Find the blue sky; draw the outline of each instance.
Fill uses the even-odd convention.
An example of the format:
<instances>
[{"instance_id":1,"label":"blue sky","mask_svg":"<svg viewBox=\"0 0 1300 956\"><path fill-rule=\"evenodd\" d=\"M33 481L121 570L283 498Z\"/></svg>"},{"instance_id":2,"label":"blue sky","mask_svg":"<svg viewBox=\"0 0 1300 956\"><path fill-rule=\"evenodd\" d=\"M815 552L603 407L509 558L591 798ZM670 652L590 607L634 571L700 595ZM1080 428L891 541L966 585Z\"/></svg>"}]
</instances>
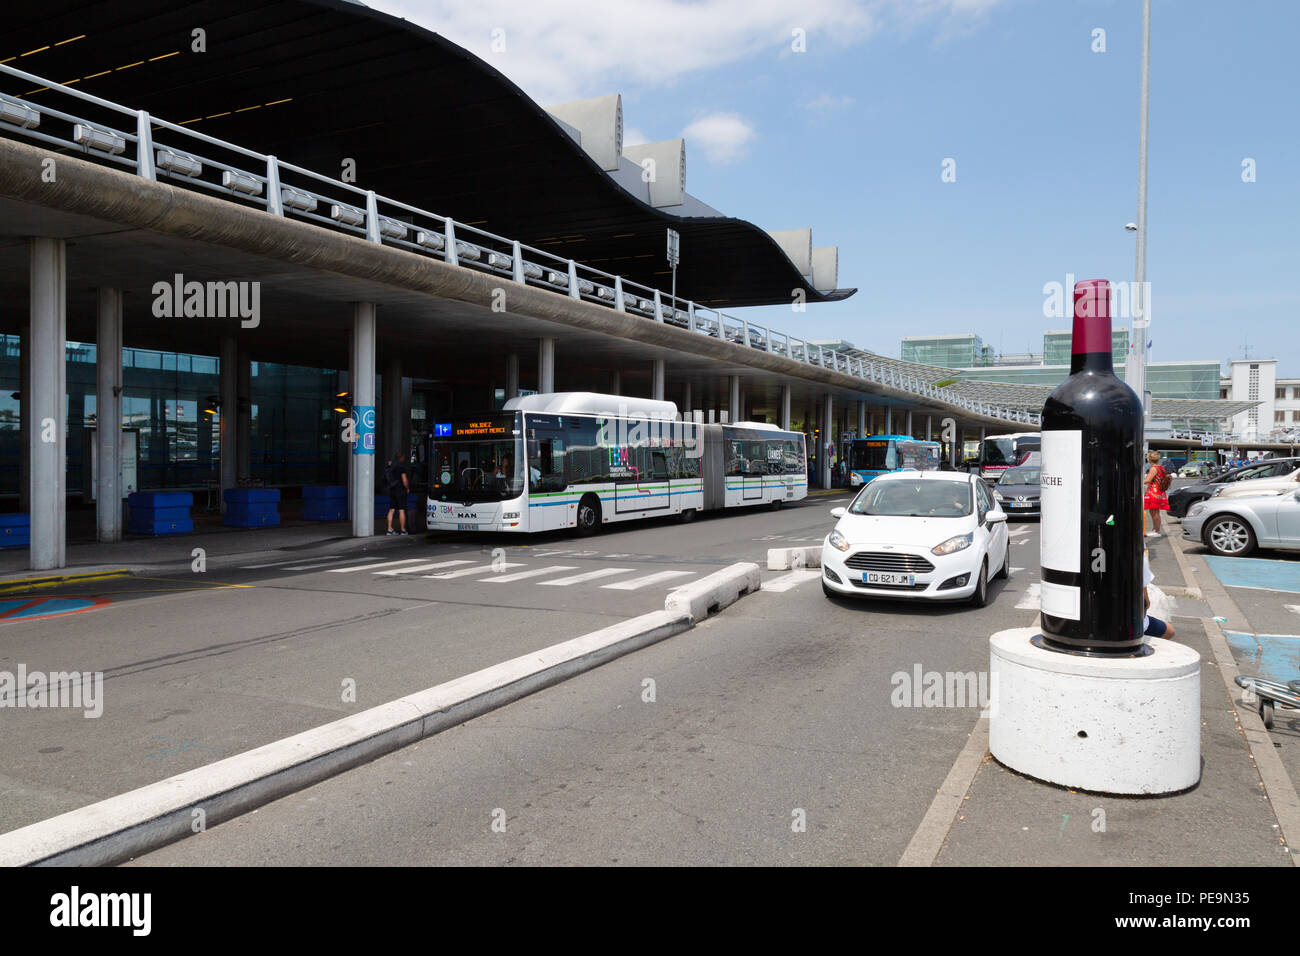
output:
<instances>
[{"instance_id":1,"label":"blue sky","mask_svg":"<svg viewBox=\"0 0 1300 956\"><path fill-rule=\"evenodd\" d=\"M446 0L382 0L374 5L446 34L506 73L542 104L621 91L629 142L687 136L687 190L725 213L773 230L811 226L815 245L839 245L840 284L861 289L853 299L796 313L783 305L737 313L807 339L837 337L895 356L903 335L974 332L1001 352L1040 351L1042 330L1069 325L1043 315L1043 285L1067 276L1133 279L1136 241L1123 225L1136 217L1141 0L732 0L588 2L584 0L484 0L471 6ZM1151 284L1152 361L1241 357L1278 357L1280 376L1300 376L1300 128L1300 59L1291 48L1300 34L1300 5L1286 0L1153 0L1147 276ZM790 50L794 28L806 30L806 52ZM940 181L944 159L955 159L956 182ZM503 29L507 49L492 51L489 36ZM1242 182L1242 163L1254 159L1255 182ZM1096 28L1105 29L1105 52L1093 52Z\"/></svg>"}]
</instances>

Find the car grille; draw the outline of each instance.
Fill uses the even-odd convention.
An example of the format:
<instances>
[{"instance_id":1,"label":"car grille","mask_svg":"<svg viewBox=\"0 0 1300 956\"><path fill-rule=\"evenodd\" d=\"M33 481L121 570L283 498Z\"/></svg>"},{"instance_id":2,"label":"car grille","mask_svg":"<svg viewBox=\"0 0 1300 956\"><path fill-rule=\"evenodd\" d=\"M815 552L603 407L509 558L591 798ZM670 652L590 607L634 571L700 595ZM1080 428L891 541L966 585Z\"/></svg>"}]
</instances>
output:
<instances>
[{"instance_id":1,"label":"car grille","mask_svg":"<svg viewBox=\"0 0 1300 956\"><path fill-rule=\"evenodd\" d=\"M903 553L871 552L857 552L844 561L847 567L860 571L879 571L901 573L924 573L933 571L934 567L928 560L918 555Z\"/></svg>"}]
</instances>

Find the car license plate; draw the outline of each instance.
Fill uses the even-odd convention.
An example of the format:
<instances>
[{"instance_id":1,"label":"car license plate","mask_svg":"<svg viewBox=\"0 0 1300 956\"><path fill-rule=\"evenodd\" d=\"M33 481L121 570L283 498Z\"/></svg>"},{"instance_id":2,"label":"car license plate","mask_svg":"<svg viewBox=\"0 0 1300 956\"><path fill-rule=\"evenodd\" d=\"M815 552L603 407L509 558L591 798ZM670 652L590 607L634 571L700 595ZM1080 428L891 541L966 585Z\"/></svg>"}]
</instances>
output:
<instances>
[{"instance_id":1,"label":"car license plate","mask_svg":"<svg viewBox=\"0 0 1300 956\"><path fill-rule=\"evenodd\" d=\"M457 524L457 530L465 531L466 530L477 530L478 526L471 524Z\"/></svg>"},{"instance_id":2,"label":"car license plate","mask_svg":"<svg viewBox=\"0 0 1300 956\"><path fill-rule=\"evenodd\" d=\"M914 585L914 575L909 574L867 571L862 574L863 583L869 584L894 585L910 586Z\"/></svg>"},{"instance_id":3,"label":"car license plate","mask_svg":"<svg viewBox=\"0 0 1300 956\"><path fill-rule=\"evenodd\" d=\"M1011 505L1012 508L1029 508L1033 506L1033 504L1029 502L1012 502Z\"/></svg>"}]
</instances>

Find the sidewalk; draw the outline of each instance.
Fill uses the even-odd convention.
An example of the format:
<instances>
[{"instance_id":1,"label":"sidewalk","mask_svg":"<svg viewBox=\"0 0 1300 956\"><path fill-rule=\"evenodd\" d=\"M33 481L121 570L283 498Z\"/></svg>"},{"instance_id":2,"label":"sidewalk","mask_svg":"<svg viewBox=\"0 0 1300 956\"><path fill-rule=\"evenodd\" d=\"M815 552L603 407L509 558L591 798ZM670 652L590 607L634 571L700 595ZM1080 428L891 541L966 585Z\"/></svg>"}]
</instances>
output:
<instances>
[{"instance_id":1,"label":"sidewalk","mask_svg":"<svg viewBox=\"0 0 1300 956\"><path fill-rule=\"evenodd\" d=\"M1075 791L1035 781L1002 766L987 752L987 717L980 720L971 740L982 757L933 865L1129 866L1295 866L1282 832L1295 839L1295 788L1274 751L1275 744L1250 706L1239 706L1241 691L1230 694L1223 676L1236 667L1214 619L1216 612L1200 589L1212 590L1217 582L1196 547L1180 540L1181 528L1171 523L1168 538L1148 540L1155 581L1174 596L1176 639L1201 654L1202 775L1198 785L1180 795L1153 797L1114 797Z\"/></svg>"}]
</instances>

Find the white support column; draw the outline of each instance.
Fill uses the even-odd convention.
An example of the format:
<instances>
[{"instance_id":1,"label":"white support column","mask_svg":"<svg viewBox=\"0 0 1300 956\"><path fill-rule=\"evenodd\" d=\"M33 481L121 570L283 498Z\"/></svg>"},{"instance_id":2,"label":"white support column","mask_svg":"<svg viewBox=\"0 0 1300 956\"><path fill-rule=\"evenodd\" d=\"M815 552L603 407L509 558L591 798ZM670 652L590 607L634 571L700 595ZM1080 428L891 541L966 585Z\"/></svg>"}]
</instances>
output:
<instances>
[{"instance_id":1,"label":"white support column","mask_svg":"<svg viewBox=\"0 0 1300 956\"><path fill-rule=\"evenodd\" d=\"M908 408L906 423L906 433L908 437L914 437L913 420L913 411Z\"/></svg>"},{"instance_id":2,"label":"white support column","mask_svg":"<svg viewBox=\"0 0 1300 956\"><path fill-rule=\"evenodd\" d=\"M692 416L693 404L692 383L688 381L684 384L683 395L683 404L681 410L681 416L683 420L690 420Z\"/></svg>"},{"instance_id":3,"label":"white support column","mask_svg":"<svg viewBox=\"0 0 1300 956\"><path fill-rule=\"evenodd\" d=\"M661 359L655 359L652 363L652 400L663 401L665 392L665 360Z\"/></svg>"},{"instance_id":4,"label":"white support column","mask_svg":"<svg viewBox=\"0 0 1300 956\"><path fill-rule=\"evenodd\" d=\"M932 440L932 416L927 416L926 439L928 441Z\"/></svg>"},{"instance_id":5,"label":"white support column","mask_svg":"<svg viewBox=\"0 0 1300 956\"><path fill-rule=\"evenodd\" d=\"M63 239L39 238L30 239L30 362L28 382L31 391L29 428L30 566L34 570L56 569L66 566L66 429L65 410L66 378L66 245Z\"/></svg>"},{"instance_id":6,"label":"white support column","mask_svg":"<svg viewBox=\"0 0 1300 956\"><path fill-rule=\"evenodd\" d=\"M349 478L352 532L356 538L374 535L375 455L373 430L374 424L376 332L376 307L375 303L359 302L354 304L349 380L354 414L359 411L361 419L369 412L370 422L355 421L356 441L352 446ZM364 440L368 431L371 439L368 449Z\"/></svg>"},{"instance_id":7,"label":"white support column","mask_svg":"<svg viewBox=\"0 0 1300 956\"><path fill-rule=\"evenodd\" d=\"M247 352L239 351L237 358L237 432L236 447L238 480L251 478L251 363Z\"/></svg>"},{"instance_id":8,"label":"white support column","mask_svg":"<svg viewBox=\"0 0 1300 956\"><path fill-rule=\"evenodd\" d=\"M821 484L823 489L830 489L832 485L832 476L831 455L828 451L828 447L833 447L833 426L834 422L833 411L833 400L830 393L826 393L823 400L823 418L821 440L818 452L818 458L821 474Z\"/></svg>"},{"instance_id":9,"label":"white support column","mask_svg":"<svg viewBox=\"0 0 1300 956\"><path fill-rule=\"evenodd\" d=\"M237 343L234 336L228 334L221 337L220 348L219 389L220 393L219 452L221 502L220 511L224 514L227 509L225 498L226 489L238 488L237 412L238 398L238 376L237 372L238 358Z\"/></svg>"},{"instance_id":10,"label":"white support column","mask_svg":"<svg viewBox=\"0 0 1300 956\"><path fill-rule=\"evenodd\" d=\"M507 357L506 384L506 400L518 397L519 393L519 356L517 352L510 352Z\"/></svg>"},{"instance_id":11,"label":"white support column","mask_svg":"<svg viewBox=\"0 0 1300 956\"><path fill-rule=\"evenodd\" d=\"M100 287L97 291L96 392L96 451L97 455L96 502L97 540L101 542L121 541L122 536L122 493L120 469L121 401L122 383L122 295L120 289Z\"/></svg>"},{"instance_id":12,"label":"white support column","mask_svg":"<svg viewBox=\"0 0 1300 956\"><path fill-rule=\"evenodd\" d=\"M781 393L780 427L788 432L791 428L791 388L788 384L782 386Z\"/></svg>"},{"instance_id":13,"label":"white support column","mask_svg":"<svg viewBox=\"0 0 1300 956\"><path fill-rule=\"evenodd\" d=\"M857 404L857 418L858 420L856 437L860 438L867 437L868 433L867 428L867 407L865 401L859 401Z\"/></svg>"},{"instance_id":14,"label":"white support column","mask_svg":"<svg viewBox=\"0 0 1300 956\"><path fill-rule=\"evenodd\" d=\"M884 434L893 434L892 425L892 406L887 405L885 411L885 427Z\"/></svg>"},{"instance_id":15,"label":"white support column","mask_svg":"<svg viewBox=\"0 0 1300 956\"><path fill-rule=\"evenodd\" d=\"M538 392L545 394L554 392L555 338L540 338L539 343L538 376Z\"/></svg>"},{"instance_id":16,"label":"white support column","mask_svg":"<svg viewBox=\"0 0 1300 956\"><path fill-rule=\"evenodd\" d=\"M740 380L739 376L729 376L729 422L735 422L741 420L742 416L740 392Z\"/></svg>"}]
</instances>

